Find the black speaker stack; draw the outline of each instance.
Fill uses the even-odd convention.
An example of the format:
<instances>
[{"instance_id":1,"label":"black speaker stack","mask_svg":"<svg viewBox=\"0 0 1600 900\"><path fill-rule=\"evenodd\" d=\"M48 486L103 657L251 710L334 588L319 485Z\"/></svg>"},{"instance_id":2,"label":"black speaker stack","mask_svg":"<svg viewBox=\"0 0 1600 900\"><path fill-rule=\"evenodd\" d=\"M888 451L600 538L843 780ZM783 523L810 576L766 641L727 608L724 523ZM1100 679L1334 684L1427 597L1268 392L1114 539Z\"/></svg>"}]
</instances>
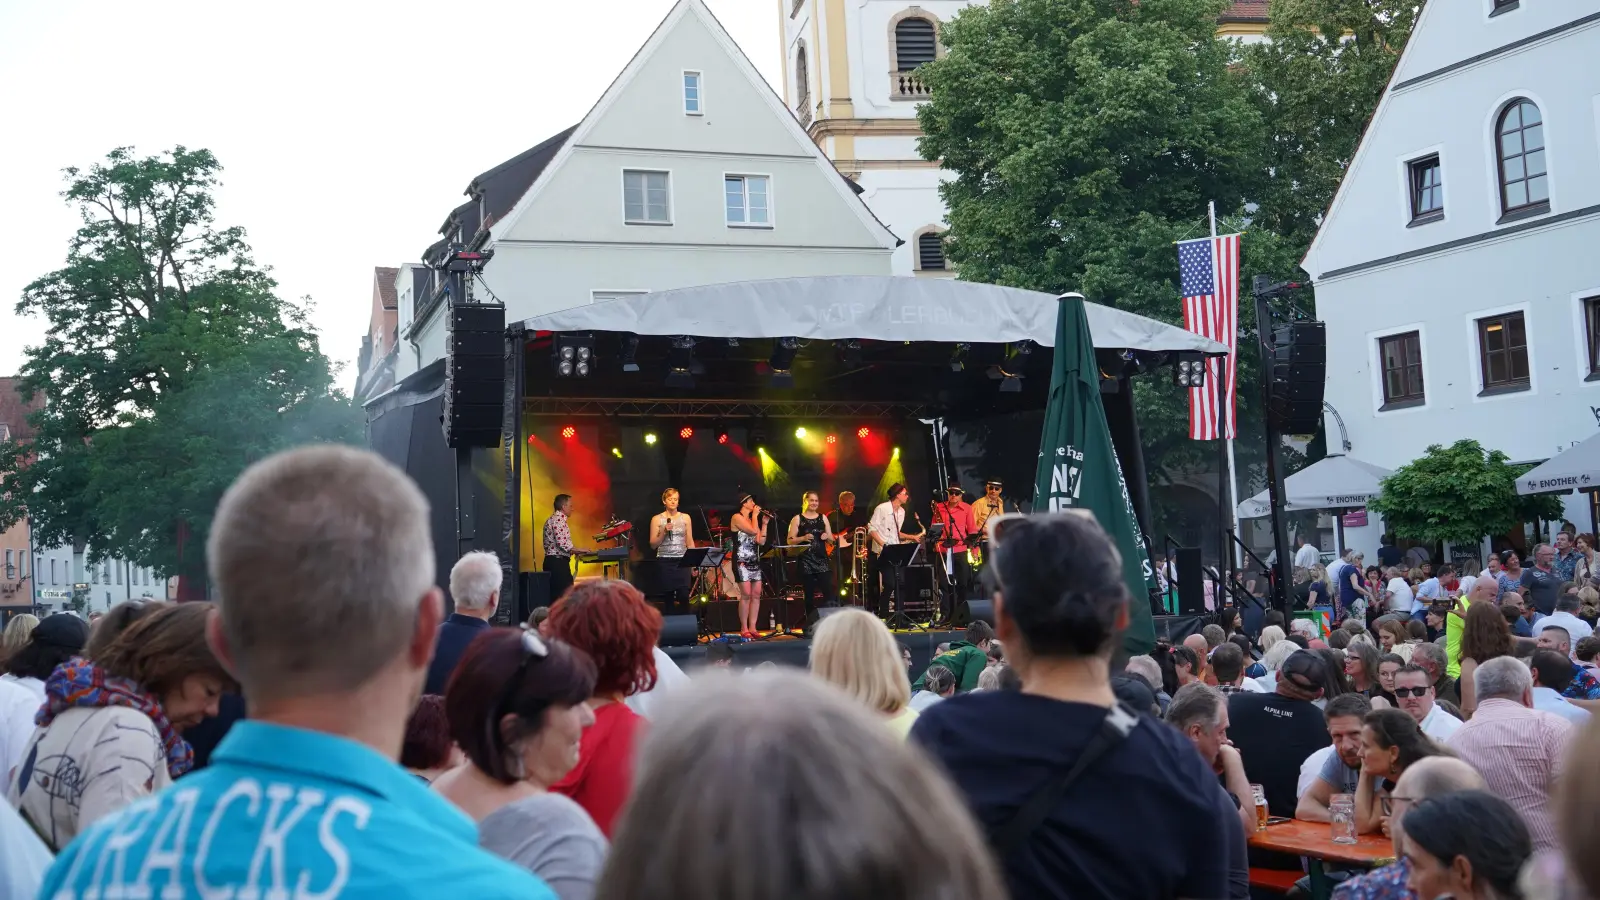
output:
<instances>
[{"instance_id":1,"label":"black speaker stack","mask_svg":"<svg viewBox=\"0 0 1600 900\"><path fill-rule=\"evenodd\" d=\"M1201 550L1195 547L1177 547L1174 556L1180 613L1187 615L1205 614L1206 610L1204 586L1204 574Z\"/></svg>"},{"instance_id":2,"label":"black speaker stack","mask_svg":"<svg viewBox=\"0 0 1600 900\"><path fill-rule=\"evenodd\" d=\"M1295 435L1313 434L1320 430L1326 374L1326 334L1324 324L1319 321L1304 321L1275 326L1272 333L1273 355L1266 375L1270 387L1268 412L1281 433Z\"/></svg>"},{"instance_id":3,"label":"black speaker stack","mask_svg":"<svg viewBox=\"0 0 1600 900\"><path fill-rule=\"evenodd\" d=\"M445 360L446 374L442 422L447 444L452 447L497 447L501 439L504 379L505 309L499 304L464 304L451 306L449 312Z\"/></svg>"}]
</instances>

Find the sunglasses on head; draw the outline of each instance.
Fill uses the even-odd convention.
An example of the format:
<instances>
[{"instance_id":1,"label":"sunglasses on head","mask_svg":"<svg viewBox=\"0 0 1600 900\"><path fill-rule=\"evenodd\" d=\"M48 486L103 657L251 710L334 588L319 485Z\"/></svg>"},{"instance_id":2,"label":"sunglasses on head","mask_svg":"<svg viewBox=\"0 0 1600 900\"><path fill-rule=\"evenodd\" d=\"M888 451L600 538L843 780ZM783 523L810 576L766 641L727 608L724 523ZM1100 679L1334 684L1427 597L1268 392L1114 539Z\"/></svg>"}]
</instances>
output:
<instances>
[{"instance_id":1,"label":"sunglasses on head","mask_svg":"<svg viewBox=\"0 0 1600 900\"><path fill-rule=\"evenodd\" d=\"M488 746L500 749L495 758L503 756L505 747L499 724L532 662L548 658L550 648L532 627L523 623L520 646L522 658L514 675L507 682L493 706L485 727Z\"/></svg>"},{"instance_id":2,"label":"sunglasses on head","mask_svg":"<svg viewBox=\"0 0 1600 900\"><path fill-rule=\"evenodd\" d=\"M1421 697L1427 694L1432 688L1427 687L1414 687L1410 688L1398 687L1393 690L1393 692L1397 698L1412 697Z\"/></svg>"}]
</instances>

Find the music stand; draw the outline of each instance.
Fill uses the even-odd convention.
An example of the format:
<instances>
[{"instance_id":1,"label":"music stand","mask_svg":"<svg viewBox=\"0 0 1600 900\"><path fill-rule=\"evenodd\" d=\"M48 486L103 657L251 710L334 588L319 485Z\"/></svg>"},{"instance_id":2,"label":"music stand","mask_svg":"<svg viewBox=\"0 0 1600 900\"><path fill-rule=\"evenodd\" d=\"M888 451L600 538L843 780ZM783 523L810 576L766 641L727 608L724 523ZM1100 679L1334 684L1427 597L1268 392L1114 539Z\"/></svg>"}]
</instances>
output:
<instances>
[{"instance_id":1,"label":"music stand","mask_svg":"<svg viewBox=\"0 0 1600 900\"><path fill-rule=\"evenodd\" d=\"M897 626L908 630L925 631L927 629L912 620L903 610L903 602L902 593L905 581L904 568L910 564L922 547L920 541L884 546L879 555L880 567L886 564L893 567L896 574L894 594L892 598L892 611L886 623L892 632Z\"/></svg>"},{"instance_id":2,"label":"music stand","mask_svg":"<svg viewBox=\"0 0 1600 900\"><path fill-rule=\"evenodd\" d=\"M713 572L718 573L720 590L720 567L726 552L721 547L697 547L688 549L677 561L678 568L691 568L694 572L690 593L690 605L695 608L695 596L708 596L710 592L709 582ZM704 604L700 604L696 612L698 629L701 636L708 636L705 614Z\"/></svg>"}]
</instances>

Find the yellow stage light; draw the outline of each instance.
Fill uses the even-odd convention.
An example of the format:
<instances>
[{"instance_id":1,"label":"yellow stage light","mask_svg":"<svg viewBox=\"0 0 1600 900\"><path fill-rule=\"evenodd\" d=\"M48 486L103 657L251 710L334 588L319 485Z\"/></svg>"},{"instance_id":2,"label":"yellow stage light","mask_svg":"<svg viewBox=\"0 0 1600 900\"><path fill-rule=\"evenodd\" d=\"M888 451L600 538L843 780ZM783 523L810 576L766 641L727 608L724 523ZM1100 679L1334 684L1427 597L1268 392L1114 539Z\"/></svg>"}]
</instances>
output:
<instances>
[{"instance_id":1,"label":"yellow stage light","mask_svg":"<svg viewBox=\"0 0 1600 900\"><path fill-rule=\"evenodd\" d=\"M807 430L804 426L796 427L795 433L795 437L799 439L804 439L807 434Z\"/></svg>"},{"instance_id":2,"label":"yellow stage light","mask_svg":"<svg viewBox=\"0 0 1600 900\"><path fill-rule=\"evenodd\" d=\"M647 432L644 436L644 440L647 445L654 445L657 441L657 435L652 432Z\"/></svg>"},{"instance_id":3,"label":"yellow stage light","mask_svg":"<svg viewBox=\"0 0 1600 900\"><path fill-rule=\"evenodd\" d=\"M617 458L622 458L623 455L619 448L613 447L610 452Z\"/></svg>"}]
</instances>

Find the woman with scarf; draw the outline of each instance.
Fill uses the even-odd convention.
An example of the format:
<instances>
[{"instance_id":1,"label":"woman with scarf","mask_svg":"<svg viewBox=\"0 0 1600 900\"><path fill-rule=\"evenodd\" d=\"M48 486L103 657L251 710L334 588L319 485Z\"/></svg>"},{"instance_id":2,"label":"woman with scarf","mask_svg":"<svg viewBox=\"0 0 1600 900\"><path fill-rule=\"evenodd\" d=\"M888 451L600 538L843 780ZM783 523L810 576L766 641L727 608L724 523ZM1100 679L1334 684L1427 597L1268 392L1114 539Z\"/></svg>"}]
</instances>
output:
<instances>
[{"instance_id":1,"label":"woman with scarf","mask_svg":"<svg viewBox=\"0 0 1600 900\"><path fill-rule=\"evenodd\" d=\"M92 661L79 657L58 666L45 683L46 700L38 715L38 729L24 752L9 794L11 802L52 850L58 851L93 822L167 786L193 766L193 751L179 733L217 711L218 699L234 682L208 648L204 632L212 609L209 604L195 603L161 608L132 625Z\"/></svg>"}]
</instances>

